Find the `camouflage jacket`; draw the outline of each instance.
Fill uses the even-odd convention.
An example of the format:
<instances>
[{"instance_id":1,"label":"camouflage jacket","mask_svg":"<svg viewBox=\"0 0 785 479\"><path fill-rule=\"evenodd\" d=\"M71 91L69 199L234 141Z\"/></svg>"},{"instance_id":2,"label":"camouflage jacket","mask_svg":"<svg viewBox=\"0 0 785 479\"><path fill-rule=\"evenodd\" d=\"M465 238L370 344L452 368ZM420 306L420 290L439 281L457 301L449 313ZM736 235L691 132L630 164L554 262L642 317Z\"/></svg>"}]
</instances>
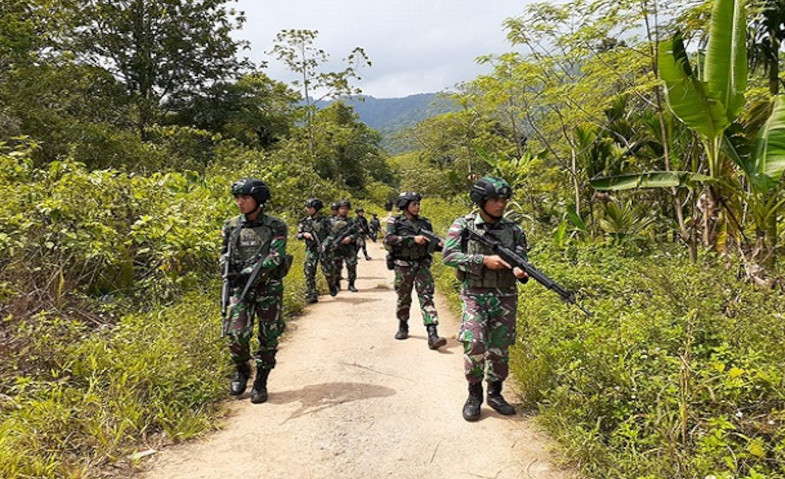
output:
<instances>
[{"instance_id":1,"label":"camouflage jacket","mask_svg":"<svg viewBox=\"0 0 785 479\"><path fill-rule=\"evenodd\" d=\"M493 253L484 249L479 243L469 240L464 232L468 228L492 236L525 258L527 253L527 244L525 235L520 226L510 220L503 218L497 223L486 223L480 215L467 215L456 219L451 226L445 241L443 256L443 262L448 266L456 268L464 291L476 290L486 292L490 291L502 296L517 295L517 282L511 270L491 270L483 265L484 257Z\"/></svg>"},{"instance_id":2,"label":"camouflage jacket","mask_svg":"<svg viewBox=\"0 0 785 479\"><path fill-rule=\"evenodd\" d=\"M349 250L356 250L356 243L360 237L361 232L358 224L356 218L342 217L337 215L330 218L329 227L329 231L324 241L323 248L326 251L337 251L348 254ZM352 240L347 244L340 244L335 247L332 243L346 232L350 232L348 236Z\"/></svg>"},{"instance_id":3,"label":"camouflage jacket","mask_svg":"<svg viewBox=\"0 0 785 479\"><path fill-rule=\"evenodd\" d=\"M391 252L397 264L407 264L410 262L416 262L430 257L427 244L419 244L415 243L414 238L421 229L433 231L431 223L427 218L418 215L410 220L403 214L396 216L392 216L388 219L383 244L386 249Z\"/></svg>"},{"instance_id":4,"label":"camouflage jacket","mask_svg":"<svg viewBox=\"0 0 785 479\"><path fill-rule=\"evenodd\" d=\"M222 232L223 241L219 262L222 268L228 260L230 273L239 273L250 268L254 268L258 261L262 262L260 277L269 276L271 272L285 263L286 256L287 227L283 220L261 213L255 221L249 221L245 215L239 215L229 220L223 225ZM231 243L231 256L228 255Z\"/></svg>"},{"instance_id":5,"label":"camouflage jacket","mask_svg":"<svg viewBox=\"0 0 785 479\"><path fill-rule=\"evenodd\" d=\"M330 228L330 218L322 216L317 214L316 216L303 218L298 224L298 228L296 236L298 240L306 241L306 249L313 251L317 251L325 239L328 235ZM308 240L302 235L305 233L309 233L316 238L312 240Z\"/></svg>"}]
</instances>

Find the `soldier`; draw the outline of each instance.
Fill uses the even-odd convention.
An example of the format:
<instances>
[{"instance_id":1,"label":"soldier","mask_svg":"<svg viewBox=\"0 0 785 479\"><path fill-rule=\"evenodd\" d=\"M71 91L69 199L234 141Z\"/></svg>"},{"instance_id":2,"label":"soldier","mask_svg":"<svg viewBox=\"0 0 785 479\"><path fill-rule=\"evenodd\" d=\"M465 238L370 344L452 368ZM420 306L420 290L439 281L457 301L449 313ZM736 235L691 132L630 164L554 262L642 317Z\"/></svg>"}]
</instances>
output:
<instances>
[{"instance_id":1,"label":"soldier","mask_svg":"<svg viewBox=\"0 0 785 479\"><path fill-rule=\"evenodd\" d=\"M306 283L306 302L310 304L318 302L318 296L316 288L316 274L321 252L321 247L322 243L326 237L329 229L329 219L321 215L320 211L324 206L322 201L317 198L310 198L305 202L305 206L308 216L300 221L298 225L297 239L305 241L306 247L305 253L304 272ZM325 262L322 262L322 272L327 277Z\"/></svg>"},{"instance_id":2,"label":"soldier","mask_svg":"<svg viewBox=\"0 0 785 479\"><path fill-rule=\"evenodd\" d=\"M344 262L346 263L348 282L348 291L357 292L355 285L357 274L357 252L355 245L360 232L356 220L347 217L352 204L347 200L342 200L337 203L338 208L337 215L330 219L330 230L323 244L323 250L326 256L325 263L329 262L330 266L326 272L328 279L328 285L332 296L336 296L339 289L340 273Z\"/></svg>"},{"instance_id":3,"label":"soldier","mask_svg":"<svg viewBox=\"0 0 785 479\"><path fill-rule=\"evenodd\" d=\"M510 265L475 241L469 240L463 231L471 229L481 234L489 235L525 258L527 249L526 239L523 231L519 225L502 216L512 193L510 186L502 178L484 177L475 184L470 193L470 198L480 209L477 215L471 214L456 219L451 226L445 242L443 261L448 266L455 267L460 280L463 312L458 339L464 346L464 371L468 384L469 395L461 413L466 421L477 421L480 417L480 407L483 401L482 379L486 379L488 383L487 404L502 415L514 415L516 410L501 396L502 385L509 372L509 347L514 343L516 332L516 317L518 297L516 278L524 279L529 276L519 268L511 269Z\"/></svg>"},{"instance_id":4,"label":"soldier","mask_svg":"<svg viewBox=\"0 0 785 479\"><path fill-rule=\"evenodd\" d=\"M333 202L332 204L331 202L331 217L333 217L337 216L338 212L338 204L337 202Z\"/></svg>"},{"instance_id":5,"label":"soldier","mask_svg":"<svg viewBox=\"0 0 785 479\"><path fill-rule=\"evenodd\" d=\"M423 321L427 331L429 349L437 349L446 344L446 339L437 335L438 317L434 302L434 282L430 270L432 257L428 249L428 239L419 233L421 229L433 231L430 221L426 218L419 215L421 195L415 192L404 192L397 197L395 204L401 210L402 214L390 218L387 223L384 245L393 257L395 274L394 285L397 295L396 315L399 322L399 328L395 336L396 339L403 340L408 338L408 322L410 314L412 289L415 289L419 300ZM444 242L439 242L439 250Z\"/></svg>"},{"instance_id":6,"label":"soldier","mask_svg":"<svg viewBox=\"0 0 785 479\"><path fill-rule=\"evenodd\" d=\"M268 399L267 382L270 371L274 368L279 336L283 333L285 325L282 319L283 279L288 269L286 250L287 226L280 219L264 214L263 206L271 197L267 185L258 178L239 179L232 185L231 192L241 214L225 222L222 231L223 241L220 260L222 267L228 261L229 276L232 280L231 296L229 310L224 331L229 338L230 355L237 370L230 384L230 394L238 396L244 393L251 371L247 361L251 358L250 343L253 332L254 315L258 321L258 335L259 349L253 355L257 371L251 394L251 403L263 403Z\"/></svg>"},{"instance_id":7,"label":"soldier","mask_svg":"<svg viewBox=\"0 0 785 479\"><path fill-rule=\"evenodd\" d=\"M371 233L369 227L367 218L365 218L364 214L364 210L361 206L355 209L356 215L356 220L359 224L360 232L358 243L358 254L360 249L362 250L366 260L371 260L372 258L368 255L365 238L370 237Z\"/></svg>"},{"instance_id":8,"label":"soldier","mask_svg":"<svg viewBox=\"0 0 785 479\"><path fill-rule=\"evenodd\" d=\"M369 227L371 234L371 239L375 242L377 241L379 232L381 231L381 226L380 222L376 213L372 213L372 218L369 223Z\"/></svg>"}]
</instances>

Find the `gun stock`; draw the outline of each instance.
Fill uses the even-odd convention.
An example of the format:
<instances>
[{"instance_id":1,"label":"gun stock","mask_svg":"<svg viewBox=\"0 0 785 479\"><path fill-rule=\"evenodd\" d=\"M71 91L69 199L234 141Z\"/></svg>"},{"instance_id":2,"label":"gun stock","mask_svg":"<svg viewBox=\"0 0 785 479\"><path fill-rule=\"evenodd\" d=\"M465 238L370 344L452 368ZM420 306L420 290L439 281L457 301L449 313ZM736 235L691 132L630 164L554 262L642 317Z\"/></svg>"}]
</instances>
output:
<instances>
[{"instance_id":1,"label":"gun stock","mask_svg":"<svg viewBox=\"0 0 785 479\"><path fill-rule=\"evenodd\" d=\"M592 316L592 313L585 309L577 302L575 292L566 289L560 285L555 281L536 268L524 258L495 240L470 229L465 230L472 238L490 249L513 267L517 267L527 273L529 277L558 294L562 300L577 307L588 316ZM524 283L528 280L525 278L519 278L518 281Z\"/></svg>"}]
</instances>

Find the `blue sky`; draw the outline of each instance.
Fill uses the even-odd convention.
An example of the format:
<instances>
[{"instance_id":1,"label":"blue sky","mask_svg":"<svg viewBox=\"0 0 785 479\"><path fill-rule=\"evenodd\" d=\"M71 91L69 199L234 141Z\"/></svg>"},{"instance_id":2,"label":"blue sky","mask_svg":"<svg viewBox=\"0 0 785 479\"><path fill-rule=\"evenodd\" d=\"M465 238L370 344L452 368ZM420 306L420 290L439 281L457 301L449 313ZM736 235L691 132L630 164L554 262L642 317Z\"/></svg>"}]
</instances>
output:
<instances>
[{"instance_id":1,"label":"blue sky","mask_svg":"<svg viewBox=\"0 0 785 479\"><path fill-rule=\"evenodd\" d=\"M453 89L455 84L466 81L489 71L489 67L477 65L475 59L480 55L504 53L512 49L506 38L502 23L506 18L520 16L529 0L449 0L310 0L240 0L229 5L245 12L247 19L242 31L235 35L251 42L251 50L244 53L254 62L268 61L267 74L274 79L289 82L293 75L266 53L272 49L275 35L283 29L299 29L318 30L319 35L314 45L330 54L333 70L344 70L339 61L358 46L363 48L374 65L359 72L362 79L358 84L365 94L380 98L394 98L415 94Z\"/></svg>"}]
</instances>

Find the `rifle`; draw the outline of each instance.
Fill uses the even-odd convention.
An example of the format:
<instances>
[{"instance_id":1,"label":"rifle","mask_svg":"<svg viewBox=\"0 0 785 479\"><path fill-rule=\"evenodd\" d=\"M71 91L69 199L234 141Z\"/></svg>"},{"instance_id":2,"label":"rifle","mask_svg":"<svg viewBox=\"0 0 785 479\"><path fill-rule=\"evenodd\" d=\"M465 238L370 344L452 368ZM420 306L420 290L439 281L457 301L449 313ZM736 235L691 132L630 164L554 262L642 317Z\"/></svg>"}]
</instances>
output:
<instances>
[{"instance_id":1,"label":"rifle","mask_svg":"<svg viewBox=\"0 0 785 479\"><path fill-rule=\"evenodd\" d=\"M231 260L230 262L232 247L231 238L228 244L225 265L224 264L223 281L221 295L221 312L222 320L221 337L225 337L228 332L229 323L228 324L230 309L229 308L231 293L230 266Z\"/></svg>"},{"instance_id":2,"label":"rifle","mask_svg":"<svg viewBox=\"0 0 785 479\"><path fill-rule=\"evenodd\" d=\"M428 254L431 254L439 248L439 244L443 239L432 231L421 228L416 232L417 235L421 235L425 237L428 241L428 249L427 247Z\"/></svg>"},{"instance_id":3,"label":"rifle","mask_svg":"<svg viewBox=\"0 0 785 479\"><path fill-rule=\"evenodd\" d=\"M309 233L310 233L313 239L310 241L314 241L316 244L317 250L321 250L322 245L321 241L315 229L312 224L311 224L309 228L310 231L305 231Z\"/></svg>"},{"instance_id":4,"label":"rifle","mask_svg":"<svg viewBox=\"0 0 785 479\"><path fill-rule=\"evenodd\" d=\"M530 263L511 249L504 246L497 241L485 235L482 235L471 229L468 228L463 231L471 236L470 237L486 247L491 248L493 252L499 256L513 267L517 267L524 271L532 278L547 288L557 293L564 302L574 305L587 315L592 317L592 313L585 309L576 302L576 292L567 290L553 280L537 269ZM528 278L518 278L518 282L525 283Z\"/></svg>"},{"instance_id":5,"label":"rifle","mask_svg":"<svg viewBox=\"0 0 785 479\"><path fill-rule=\"evenodd\" d=\"M230 325L230 319L233 308L228 308L230 294L228 285L230 277L235 277L240 276L236 273L228 273L228 265L225 269L226 278L224 280L224 287L222 291L222 313L223 317L221 337L225 337L228 333ZM254 282L261 272L263 259L260 257L246 282L242 291L239 297L238 304L245 300Z\"/></svg>"},{"instance_id":6,"label":"rifle","mask_svg":"<svg viewBox=\"0 0 785 479\"><path fill-rule=\"evenodd\" d=\"M338 235L331 243L332 249L337 248L342 245L343 240L353 234L358 227L358 222L355 221L341 229Z\"/></svg>"}]
</instances>

